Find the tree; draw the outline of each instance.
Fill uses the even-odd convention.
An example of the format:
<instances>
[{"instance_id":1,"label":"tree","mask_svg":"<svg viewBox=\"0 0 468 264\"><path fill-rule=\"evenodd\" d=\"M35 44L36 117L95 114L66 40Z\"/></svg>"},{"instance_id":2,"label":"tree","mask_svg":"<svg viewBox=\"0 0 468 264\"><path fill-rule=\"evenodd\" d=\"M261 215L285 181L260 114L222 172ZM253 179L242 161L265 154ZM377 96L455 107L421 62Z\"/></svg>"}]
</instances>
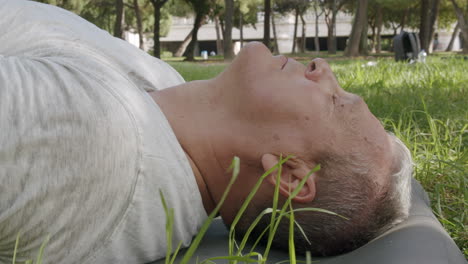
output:
<instances>
[{"instance_id":1,"label":"tree","mask_svg":"<svg viewBox=\"0 0 468 264\"><path fill-rule=\"evenodd\" d=\"M49 0L35 0L38 2L45 3L61 7L81 16L88 21L105 30L109 32L114 35L116 23L116 0ZM123 26L123 22L121 25Z\"/></svg>"},{"instance_id":2,"label":"tree","mask_svg":"<svg viewBox=\"0 0 468 264\"><path fill-rule=\"evenodd\" d=\"M461 6L454 0L450 0L452 4L456 14L458 21L458 25L459 27L464 41L463 50L464 53L468 53L468 49L467 45L468 41L468 1L465 6L465 10L463 10Z\"/></svg>"},{"instance_id":3,"label":"tree","mask_svg":"<svg viewBox=\"0 0 468 264\"><path fill-rule=\"evenodd\" d=\"M123 0L115 0L116 18L115 17L114 32L114 36L120 38L124 39L124 33L123 29L125 22L124 24L125 19L124 14L124 4Z\"/></svg>"},{"instance_id":4,"label":"tree","mask_svg":"<svg viewBox=\"0 0 468 264\"><path fill-rule=\"evenodd\" d=\"M419 26L420 16L418 15L419 11L419 0L371 0L369 7L369 12L377 12L377 8L372 8L378 5L381 9L382 19L382 23L384 27L389 28L393 28L395 36L398 32L398 30L402 31L406 28L416 28ZM372 19L372 13L368 16ZM377 21L374 23L377 24ZM376 17L376 13L374 16Z\"/></svg>"},{"instance_id":5,"label":"tree","mask_svg":"<svg viewBox=\"0 0 468 264\"><path fill-rule=\"evenodd\" d=\"M194 61L194 56L195 48L197 44L198 40L198 31L204 22L207 16L210 11L210 5L214 3L210 0L185 0L190 4L193 9L195 13L195 17L194 21L192 34L190 43L188 45L185 53L186 55L186 60L190 61Z\"/></svg>"},{"instance_id":6,"label":"tree","mask_svg":"<svg viewBox=\"0 0 468 264\"><path fill-rule=\"evenodd\" d=\"M270 48L270 22L271 4L271 0L264 0L264 32L263 41L264 45Z\"/></svg>"},{"instance_id":7,"label":"tree","mask_svg":"<svg viewBox=\"0 0 468 264\"><path fill-rule=\"evenodd\" d=\"M262 0L235 0L234 19L234 26L238 28L240 32L240 36L241 48L243 44L243 26L247 24L255 28L257 27L255 25L258 21L258 17L257 15L259 11L262 4ZM274 13L271 17L272 21L272 26L274 30L273 22L274 18Z\"/></svg>"},{"instance_id":8,"label":"tree","mask_svg":"<svg viewBox=\"0 0 468 264\"><path fill-rule=\"evenodd\" d=\"M336 54L337 45L336 44L336 34L335 30L336 24L336 17L338 12L344 5L348 1L344 0L321 0L321 4L324 10L325 17L325 21L327 25L328 33L327 43L328 49L328 53L331 54Z\"/></svg>"},{"instance_id":9,"label":"tree","mask_svg":"<svg viewBox=\"0 0 468 264\"><path fill-rule=\"evenodd\" d=\"M144 50L144 46L143 29L143 25L141 16L141 12L138 0L133 0L133 7L135 11L136 21L137 19L137 29L139 36L139 48L143 50Z\"/></svg>"},{"instance_id":10,"label":"tree","mask_svg":"<svg viewBox=\"0 0 468 264\"><path fill-rule=\"evenodd\" d=\"M223 34L220 34L220 28L219 15L216 15L214 18L215 24L216 38L217 36L216 44L218 55L224 55L224 48L222 42L221 35Z\"/></svg>"},{"instance_id":11,"label":"tree","mask_svg":"<svg viewBox=\"0 0 468 264\"><path fill-rule=\"evenodd\" d=\"M446 51L452 51L453 49L453 45L455 41L456 36L458 36L459 32L459 24L458 21L455 27L451 37L448 45L446 49Z\"/></svg>"},{"instance_id":12,"label":"tree","mask_svg":"<svg viewBox=\"0 0 468 264\"><path fill-rule=\"evenodd\" d=\"M175 57L179 57L183 56L188 46L192 39L194 29L192 27L192 29L187 36L186 36L177 50L174 55Z\"/></svg>"},{"instance_id":13,"label":"tree","mask_svg":"<svg viewBox=\"0 0 468 264\"><path fill-rule=\"evenodd\" d=\"M153 48L153 52L155 57L160 58L161 53L160 42L160 29L161 13L161 9L163 6L168 0L150 0L153 6L154 10L154 17L153 38L154 44Z\"/></svg>"},{"instance_id":14,"label":"tree","mask_svg":"<svg viewBox=\"0 0 468 264\"><path fill-rule=\"evenodd\" d=\"M271 17L272 26L274 39L274 48L273 53L275 54L279 54L279 48L277 34L276 30L275 15L277 14L273 13Z\"/></svg>"},{"instance_id":15,"label":"tree","mask_svg":"<svg viewBox=\"0 0 468 264\"><path fill-rule=\"evenodd\" d=\"M429 52L429 48L434 32L434 27L438 16L440 4L440 0L421 0L421 7L420 11L421 17L420 21L419 36L420 40L421 48Z\"/></svg>"},{"instance_id":16,"label":"tree","mask_svg":"<svg viewBox=\"0 0 468 264\"><path fill-rule=\"evenodd\" d=\"M367 20L368 4L368 0L359 0L357 3L358 7L354 18L352 30L349 40L348 45L346 48L345 53L346 56L352 56L352 57L361 55L365 54L367 45Z\"/></svg>"},{"instance_id":17,"label":"tree","mask_svg":"<svg viewBox=\"0 0 468 264\"><path fill-rule=\"evenodd\" d=\"M293 38L292 54L296 52L298 24L300 17L302 24L302 34L300 50L301 52L305 52L305 33L306 27L305 29L306 24L305 20L303 16L307 11L310 6L309 0L276 0L274 7L274 11L278 12L283 15L288 14L286 13L294 12L295 18Z\"/></svg>"},{"instance_id":18,"label":"tree","mask_svg":"<svg viewBox=\"0 0 468 264\"><path fill-rule=\"evenodd\" d=\"M301 39L299 49L301 53L305 53L306 51L306 22L304 18L304 13L305 13L307 9L306 8L304 12L304 9L302 13L301 11L299 15L300 16L302 28L301 30L302 34L301 35Z\"/></svg>"},{"instance_id":19,"label":"tree","mask_svg":"<svg viewBox=\"0 0 468 264\"><path fill-rule=\"evenodd\" d=\"M188 1L184 0L170 0L164 7L165 10L167 7L168 13L169 13L174 16L181 17L185 17L194 15L193 14L193 10L191 5ZM187 35L179 46L175 53L174 54L175 57L182 57L185 52L192 38L193 32L193 27L192 29Z\"/></svg>"},{"instance_id":20,"label":"tree","mask_svg":"<svg viewBox=\"0 0 468 264\"><path fill-rule=\"evenodd\" d=\"M319 18L324 12L323 8L320 7L320 0L314 0L313 9L314 7L315 19L315 31L314 44L316 52L316 54L319 54L320 50L319 33ZM319 7L321 11L320 12L318 11Z\"/></svg>"},{"instance_id":21,"label":"tree","mask_svg":"<svg viewBox=\"0 0 468 264\"><path fill-rule=\"evenodd\" d=\"M295 20L294 27L293 40L293 44L291 53L293 53L293 55L296 51L295 50L297 42L297 30L298 24L299 12L298 8L296 8L294 9L295 13Z\"/></svg>"},{"instance_id":22,"label":"tree","mask_svg":"<svg viewBox=\"0 0 468 264\"><path fill-rule=\"evenodd\" d=\"M234 56L232 42L232 30L233 26L234 4L234 0L225 0L225 25L224 38L223 36L224 42L224 56L225 60L231 60Z\"/></svg>"}]
</instances>

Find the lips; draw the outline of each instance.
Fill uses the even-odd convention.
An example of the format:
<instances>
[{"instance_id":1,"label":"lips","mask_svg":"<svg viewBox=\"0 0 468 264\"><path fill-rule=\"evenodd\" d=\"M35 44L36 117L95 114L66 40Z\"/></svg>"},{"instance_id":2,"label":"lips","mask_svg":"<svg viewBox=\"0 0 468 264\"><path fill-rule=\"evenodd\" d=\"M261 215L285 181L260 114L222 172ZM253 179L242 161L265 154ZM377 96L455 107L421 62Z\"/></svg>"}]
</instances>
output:
<instances>
[{"instance_id":1,"label":"lips","mask_svg":"<svg viewBox=\"0 0 468 264\"><path fill-rule=\"evenodd\" d=\"M288 62L289 60L289 58L288 57L284 57L286 58L284 63L283 64L281 68L282 71Z\"/></svg>"}]
</instances>

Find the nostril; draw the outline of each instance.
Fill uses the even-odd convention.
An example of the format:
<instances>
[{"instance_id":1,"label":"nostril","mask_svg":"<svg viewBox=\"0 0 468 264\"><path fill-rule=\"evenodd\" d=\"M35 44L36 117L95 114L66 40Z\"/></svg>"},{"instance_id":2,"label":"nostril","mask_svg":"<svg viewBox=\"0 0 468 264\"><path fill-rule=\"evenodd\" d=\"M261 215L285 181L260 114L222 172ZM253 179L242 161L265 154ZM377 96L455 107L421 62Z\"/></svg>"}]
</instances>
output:
<instances>
[{"instance_id":1,"label":"nostril","mask_svg":"<svg viewBox=\"0 0 468 264\"><path fill-rule=\"evenodd\" d=\"M310 70L311 72L315 70L316 69L316 65L315 62L311 62L310 65Z\"/></svg>"}]
</instances>

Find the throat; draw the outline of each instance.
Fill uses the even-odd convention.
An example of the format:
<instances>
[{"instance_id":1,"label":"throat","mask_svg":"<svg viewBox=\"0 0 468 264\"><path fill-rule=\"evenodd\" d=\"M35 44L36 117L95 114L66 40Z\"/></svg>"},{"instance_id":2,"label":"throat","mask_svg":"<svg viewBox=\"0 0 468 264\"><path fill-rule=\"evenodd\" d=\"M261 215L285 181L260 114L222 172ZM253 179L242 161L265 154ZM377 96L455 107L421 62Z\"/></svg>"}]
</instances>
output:
<instances>
[{"instance_id":1,"label":"throat","mask_svg":"<svg viewBox=\"0 0 468 264\"><path fill-rule=\"evenodd\" d=\"M195 177L196 182L201 195L204 208L207 214L209 214L213 211L215 207L215 203L204 178L197 166L192 159L187 153L184 149L184 151L186 156L189 162Z\"/></svg>"}]
</instances>

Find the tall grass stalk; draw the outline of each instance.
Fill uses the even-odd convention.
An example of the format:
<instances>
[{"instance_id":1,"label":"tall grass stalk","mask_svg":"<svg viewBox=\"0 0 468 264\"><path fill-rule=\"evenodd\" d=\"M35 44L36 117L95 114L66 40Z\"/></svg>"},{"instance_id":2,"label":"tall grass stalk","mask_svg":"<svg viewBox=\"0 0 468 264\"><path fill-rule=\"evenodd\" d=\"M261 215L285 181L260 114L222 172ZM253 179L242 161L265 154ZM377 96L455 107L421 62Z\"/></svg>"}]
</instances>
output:
<instances>
[{"instance_id":1,"label":"tall grass stalk","mask_svg":"<svg viewBox=\"0 0 468 264\"><path fill-rule=\"evenodd\" d=\"M268 176L275 171L278 171L277 182L275 189L275 196L273 200L273 208L271 212L273 216L276 212L277 205L279 189L279 178L281 174L282 169L282 165L288 161L292 156L287 156L284 160L281 156L278 163L262 175L257 182L254 187L245 200L242 205L239 211L233 221L230 228L229 235L229 254L232 255L234 254L233 243L235 239L234 235L237 224L256 193L264 180ZM245 241L247 241L248 235L242 242L241 247L237 250L239 255L245 245ZM255 222L251 225L249 229L253 229L258 223L256 219ZM257 217L258 221L261 219ZM263 212L261 215L264 216ZM250 235L250 232L247 234Z\"/></svg>"},{"instance_id":2,"label":"tall grass stalk","mask_svg":"<svg viewBox=\"0 0 468 264\"><path fill-rule=\"evenodd\" d=\"M32 259L29 259L24 262L24 264L42 264L45 250L46 246L48 243L50 239L50 235L47 235L43 242L42 242L36 257L36 261L34 263ZM20 233L18 233L16 238L15 243L12 259L12 264L17 264L16 260L17 258L18 249L20 238Z\"/></svg>"}]
</instances>

